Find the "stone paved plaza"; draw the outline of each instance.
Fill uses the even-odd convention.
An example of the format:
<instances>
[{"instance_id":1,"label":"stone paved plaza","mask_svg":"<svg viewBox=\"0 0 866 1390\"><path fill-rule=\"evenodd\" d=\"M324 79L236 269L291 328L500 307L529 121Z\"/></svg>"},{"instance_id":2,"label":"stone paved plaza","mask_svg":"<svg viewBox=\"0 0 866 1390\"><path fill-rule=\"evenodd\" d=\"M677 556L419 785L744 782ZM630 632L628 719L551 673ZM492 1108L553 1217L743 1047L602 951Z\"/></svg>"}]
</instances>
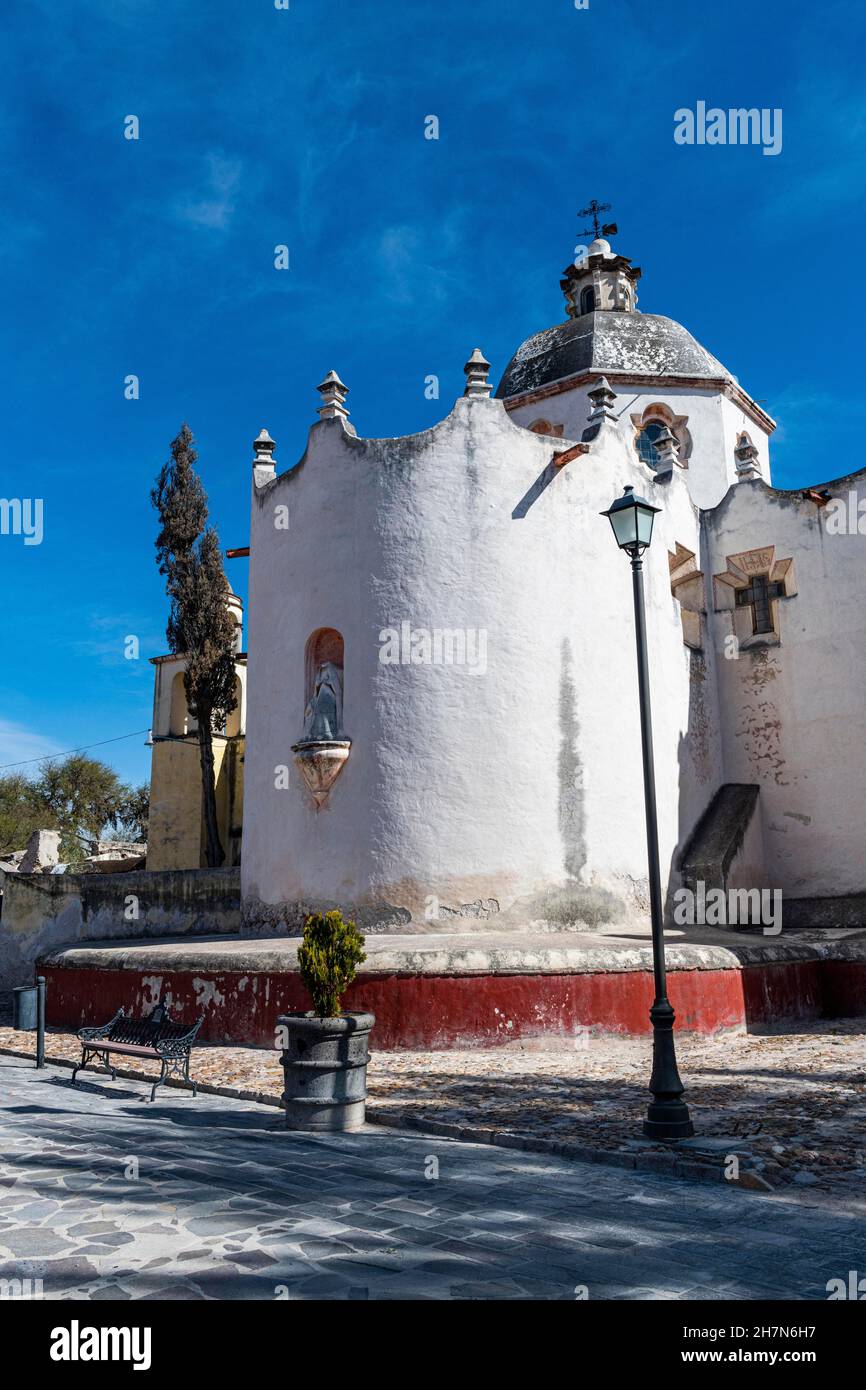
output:
<instances>
[{"instance_id":1,"label":"stone paved plaza","mask_svg":"<svg viewBox=\"0 0 866 1390\"><path fill-rule=\"evenodd\" d=\"M772 1190L798 1184L835 1192L840 1203L859 1206L866 1217L863 1176L866 1171L866 1025L862 1018L794 1022L772 1033L681 1034L676 1041L679 1064L697 1134L679 1155L720 1171L732 1152ZM480 1140L515 1138L540 1146L557 1144L573 1157L583 1157L579 1148L627 1153L651 1170L656 1156L671 1151L639 1138L647 1102L651 1039L587 1034L572 1040L525 1040L496 1048L432 1052L378 1051L374 1048L368 1072L368 1116L381 1123ZM284 1080L276 1049L207 1045L194 1050L191 1073L198 1082L237 1091L244 1099L279 1102ZM52 1029L46 1036L47 1058L80 1061L81 1044L74 1032ZM0 1050L35 1053L35 1034L0 1026ZM123 1058L124 1070L154 1079L159 1073L154 1062Z\"/></svg>"},{"instance_id":2,"label":"stone paved plaza","mask_svg":"<svg viewBox=\"0 0 866 1390\"><path fill-rule=\"evenodd\" d=\"M0 1280L41 1279L47 1299L573 1299L585 1293L591 1299L825 1299L827 1281L866 1267L866 1221L820 1193L761 1195L716 1186L369 1127L358 1135L320 1138L287 1133L273 1107L173 1090L150 1106L145 1083L84 1074L72 1090L68 1070L1 1057L0 1073Z\"/></svg>"}]
</instances>

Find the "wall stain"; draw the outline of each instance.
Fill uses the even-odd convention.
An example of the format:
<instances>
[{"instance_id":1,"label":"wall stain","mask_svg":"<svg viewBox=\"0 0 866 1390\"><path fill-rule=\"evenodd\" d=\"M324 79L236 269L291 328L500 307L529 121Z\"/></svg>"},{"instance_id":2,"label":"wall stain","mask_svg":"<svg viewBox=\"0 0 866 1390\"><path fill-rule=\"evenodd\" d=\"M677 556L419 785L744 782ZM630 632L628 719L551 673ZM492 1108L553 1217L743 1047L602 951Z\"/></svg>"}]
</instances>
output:
<instances>
[{"instance_id":1,"label":"wall stain","mask_svg":"<svg viewBox=\"0 0 866 1390\"><path fill-rule=\"evenodd\" d=\"M779 668L765 649L744 656L749 662L748 670L741 678L742 706L736 736L743 739L743 749L758 778L764 781L773 780L777 785L785 786L790 784L784 774L786 763L782 750L782 725L778 707L770 697L768 689L779 674Z\"/></svg>"},{"instance_id":2,"label":"wall stain","mask_svg":"<svg viewBox=\"0 0 866 1390\"><path fill-rule=\"evenodd\" d=\"M587 861L583 775L577 750L579 730L576 708L576 694L572 671L573 659L571 645L568 639L564 639L561 648L561 667L559 699L560 748L558 762L559 799L558 816L560 832L564 850L564 865L568 876L577 878Z\"/></svg>"}]
</instances>

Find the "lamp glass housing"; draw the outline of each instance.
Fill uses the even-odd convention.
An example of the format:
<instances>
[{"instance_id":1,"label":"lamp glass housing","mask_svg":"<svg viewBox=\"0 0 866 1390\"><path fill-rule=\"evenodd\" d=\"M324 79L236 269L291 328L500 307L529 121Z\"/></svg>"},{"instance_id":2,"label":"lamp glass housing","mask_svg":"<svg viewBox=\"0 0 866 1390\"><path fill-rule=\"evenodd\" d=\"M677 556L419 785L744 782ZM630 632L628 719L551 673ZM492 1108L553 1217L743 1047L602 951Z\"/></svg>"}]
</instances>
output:
<instances>
[{"instance_id":1,"label":"lamp glass housing","mask_svg":"<svg viewBox=\"0 0 866 1390\"><path fill-rule=\"evenodd\" d=\"M653 531L654 515L660 510L635 493L631 486L627 486L622 494L603 515L608 517L618 546L628 551L640 553L650 545Z\"/></svg>"}]
</instances>

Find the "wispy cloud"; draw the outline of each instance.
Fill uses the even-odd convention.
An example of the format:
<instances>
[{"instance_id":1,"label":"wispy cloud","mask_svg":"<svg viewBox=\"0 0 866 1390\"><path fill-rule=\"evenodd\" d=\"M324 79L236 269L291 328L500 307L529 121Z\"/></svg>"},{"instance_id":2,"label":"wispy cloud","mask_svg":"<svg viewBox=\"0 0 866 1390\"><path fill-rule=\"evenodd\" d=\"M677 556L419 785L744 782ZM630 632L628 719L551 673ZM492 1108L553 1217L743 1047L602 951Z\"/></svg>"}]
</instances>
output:
<instances>
[{"instance_id":1,"label":"wispy cloud","mask_svg":"<svg viewBox=\"0 0 866 1390\"><path fill-rule=\"evenodd\" d=\"M424 239L418 229L405 225L388 227L378 238L377 256L385 276L383 286L384 292L393 303L408 304L414 300L418 289L418 273L425 251Z\"/></svg>"},{"instance_id":2,"label":"wispy cloud","mask_svg":"<svg viewBox=\"0 0 866 1390\"><path fill-rule=\"evenodd\" d=\"M79 637L74 644L80 654L99 665L120 668L137 678L150 678L151 669L146 658L155 651L161 650L163 638L155 633L152 623L129 615L110 613L93 613L87 619L92 635Z\"/></svg>"},{"instance_id":3,"label":"wispy cloud","mask_svg":"<svg viewBox=\"0 0 866 1390\"><path fill-rule=\"evenodd\" d=\"M812 485L845 475L861 465L851 450L850 441L860 437L866 422L866 402L856 397L838 395L805 387L801 389L792 386L774 398L773 411L779 423L771 442L771 457L773 465L773 479L778 487L793 486L795 479Z\"/></svg>"},{"instance_id":4,"label":"wispy cloud","mask_svg":"<svg viewBox=\"0 0 866 1390\"><path fill-rule=\"evenodd\" d=\"M211 152L206 157L207 170L201 195L194 198L185 198L178 201L175 208L177 216L182 220L193 225L219 230L226 230L231 223L235 213L243 167L242 161Z\"/></svg>"},{"instance_id":5,"label":"wispy cloud","mask_svg":"<svg viewBox=\"0 0 866 1390\"><path fill-rule=\"evenodd\" d=\"M846 428L863 421L866 416L866 400L845 395L835 395L828 392L811 390L807 387L800 389L790 387L774 398L773 408L779 423L772 440L774 444L790 444L797 441L797 437L806 427L816 435L826 428L827 422Z\"/></svg>"},{"instance_id":6,"label":"wispy cloud","mask_svg":"<svg viewBox=\"0 0 866 1390\"><path fill-rule=\"evenodd\" d=\"M61 746L55 739L11 721L0 719L0 772L4 766L52 756L62 750Z\"/></svg>"}]
</instances>

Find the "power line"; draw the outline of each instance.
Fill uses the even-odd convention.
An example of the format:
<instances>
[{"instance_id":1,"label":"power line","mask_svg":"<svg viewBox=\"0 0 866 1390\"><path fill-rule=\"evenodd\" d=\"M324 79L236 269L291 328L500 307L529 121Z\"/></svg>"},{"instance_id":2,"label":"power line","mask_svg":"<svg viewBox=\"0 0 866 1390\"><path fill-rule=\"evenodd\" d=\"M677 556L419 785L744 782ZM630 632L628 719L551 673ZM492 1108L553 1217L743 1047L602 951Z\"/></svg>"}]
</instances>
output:
<instances>
[{"instance_id":1,"label":"power line","mask_svg":"<svg viewBox=\"0 0 866 1390\"><path fill-rule=\"evenodd\" d=\"M52 761L57 758L65 757L97 747L134 737L150 732L148 728L88 745L78 747L61 752L50 754L45 754L38 757L0 766L0 771L37 762Z\"/></svg>"}]
</instances>

